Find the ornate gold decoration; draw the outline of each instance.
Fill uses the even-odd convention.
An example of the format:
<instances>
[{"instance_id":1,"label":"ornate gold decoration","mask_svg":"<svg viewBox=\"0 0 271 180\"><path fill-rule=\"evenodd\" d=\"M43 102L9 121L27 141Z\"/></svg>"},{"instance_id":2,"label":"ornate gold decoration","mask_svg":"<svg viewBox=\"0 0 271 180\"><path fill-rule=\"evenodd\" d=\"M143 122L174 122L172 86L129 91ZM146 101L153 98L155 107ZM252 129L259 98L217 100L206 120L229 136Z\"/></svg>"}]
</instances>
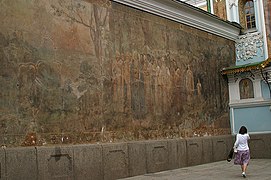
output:
<instances>
[{"instance_id":1,"label":"ornate gold decoration","mask_svg":"<svg viewBox=\"0 0 271 180\"><path fill-rule=\"evenodd\" d=\"M222 75L229 74L239 73L258 69L263 69L268 66L271 61L271 58L270 58L266 60L261 62L254 63L243 65L231 67L225 68L222 69L221 72Z\"/></svg>"}]
</instances>

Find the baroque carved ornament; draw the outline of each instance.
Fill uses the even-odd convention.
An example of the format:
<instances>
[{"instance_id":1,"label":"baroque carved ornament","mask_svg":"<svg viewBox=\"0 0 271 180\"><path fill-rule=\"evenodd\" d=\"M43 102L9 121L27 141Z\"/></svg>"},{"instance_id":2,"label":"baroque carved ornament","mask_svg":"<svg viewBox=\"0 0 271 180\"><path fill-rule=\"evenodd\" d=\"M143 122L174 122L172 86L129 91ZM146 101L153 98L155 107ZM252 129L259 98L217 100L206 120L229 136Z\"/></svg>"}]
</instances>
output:
<instances>
[{"instance_id":1,"label":"baroque carved ornament","mask_svg":"<svg viewBox=\"0 0 271 180\"><path fill-rule=\"evenodd\" d=\"M234 6L237 7L236 0L230 0L228 1L230 9Z\"/></svg>"},{"instance_id":2,"label":"baroque carved ornament","mask_svg":"<svg viewBox=\"0 0 271 180\"><path fill-rule=\"evenodd\" d=\"M248 33L244 35L238 37L237 41L236 41L237 61L241 61L241 60L245 61L249 59L251 59L255 56L257 56L257 51L259 48L260 52L261 57L262 56L264 55L263 48L263 35L259 32L255 32L253 33Z\"/></svg>"}]
</instances>

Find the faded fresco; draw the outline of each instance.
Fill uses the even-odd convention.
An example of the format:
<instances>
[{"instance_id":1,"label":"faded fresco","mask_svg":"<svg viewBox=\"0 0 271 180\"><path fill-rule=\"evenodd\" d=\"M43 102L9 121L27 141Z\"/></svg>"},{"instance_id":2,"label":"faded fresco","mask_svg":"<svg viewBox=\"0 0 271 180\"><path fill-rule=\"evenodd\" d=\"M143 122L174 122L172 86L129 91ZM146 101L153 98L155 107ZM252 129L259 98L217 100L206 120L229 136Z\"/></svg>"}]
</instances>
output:
<instances>
[{"instance_id":1,"label":"faded fresco","mask_svg":"<svg viewBox=\"0 0 271 180\"><path fill-rule=\"evenodd\" d=\"M264 9L265 19L265 23L267 38L268 47L269 57L271 56L271 1L267 0L265 0L263 1Z\"/></svg>"},{"instance_id":2,"label":"faded fresco","mask_svg":"<svg viewBox=\"0 0 271 180\"><path fill-rule=\"evenodd\" d=\"M218 16L220 18L224 20L227 20L226 4L226 0L213 0L213 2L214 14Z\"/></svg>"},{"instance_id":3,"label":"faded fresco","mask_svg":"<svg viewBox=\"0 0 271 180\"><path fill-rule=\"evenodd\" d=\"M220 69L234 63L234 42L155 16L108 1L89 0L85 1L43 0L33 0L25 1L17 0L15 1L1 1L0 12L1 17L0 42L0 129L1 136L0 143L8 146L43 145L66 143L87 143L108 142L200 136L230 134L227 82L220 74Z\"/></svg>"},{"instance_id":4,"label":"faded fresco","mask_svg":"<svg viewBox=\"0 0 271 180\"><path fill-rule=\"evenodd\" d=\"M240 99L245 99L254 98L253 82L248 78L244 78L246 79L242 79L239 83L240 97Z\"/></svg>"}]
</instances>

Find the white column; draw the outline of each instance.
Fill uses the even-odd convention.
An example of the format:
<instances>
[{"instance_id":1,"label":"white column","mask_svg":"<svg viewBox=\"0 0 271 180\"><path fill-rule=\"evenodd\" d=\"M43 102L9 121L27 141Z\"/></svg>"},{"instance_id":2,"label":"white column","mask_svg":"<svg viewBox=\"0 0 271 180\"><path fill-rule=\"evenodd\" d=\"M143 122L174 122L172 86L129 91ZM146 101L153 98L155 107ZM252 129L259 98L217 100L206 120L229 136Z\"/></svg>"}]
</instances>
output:
<instances>
[{"instance_id":1,"label":"white column","mask_svg":"<svg viewBox=\"0 0 271 180\"><path fill-rule=\"evenodd\" d=\"M210 0L210 3L211 13L214 14L213 1L214 0Z\"/></svg>"},{"instance_id":2,"label":"white column","mask_svg":"<svg viewBox=\"0 0 271 180\"><path fill-rule=\"evenodd\" d=\"M232 22L236 22L239 23L239 19L238 4L238 0L226 0L226 5L227 15L227 19Z\"/></svg>"},{"instance_id":3,"label":"white column","mask_svg":"<svg viewBox=\"0 0 271 180\"><path fill-rule=\"evenodd\" d=\"M264 42L263 44L264 48L263 46L264 52L264 59L265 61L268 57L268 51L266 35L265 21L263 5L263 1L261 0L255 0L253 1L256 9L255 10L256 14L255 12L256 18L258 31L262 33L263 35L263 40Z\"/></svg>"},{"instance_id":4,"label":"white column","mask_svg":"<svg viewBox=\"0 0 271 180\"><path fill-rule=\"evenodd\" d=\"M229 92L229 102L230 104L236 102L240 100L239 85L235 80L234 77L232 77L228 76L228 80Z\"/></svg>"}]
</instances>

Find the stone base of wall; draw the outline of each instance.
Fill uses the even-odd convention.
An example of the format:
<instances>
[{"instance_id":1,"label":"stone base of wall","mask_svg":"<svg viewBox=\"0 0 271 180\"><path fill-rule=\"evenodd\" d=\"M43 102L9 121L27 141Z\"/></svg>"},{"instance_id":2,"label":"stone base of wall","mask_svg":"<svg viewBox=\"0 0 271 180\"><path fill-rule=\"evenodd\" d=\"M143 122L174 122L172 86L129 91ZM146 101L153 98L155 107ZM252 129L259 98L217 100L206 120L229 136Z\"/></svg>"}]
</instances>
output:
<instances>
[{"instance_id":1,"label":"stone base of wall","mask_svg":"<svg viewBox=\"0 0 271 180\"><path fill-rule=\"evenodd\" d=\"M153 141L143 141L122 143L102 144L91 144L67 146L43 147L9 148L4 148L0 149L0 179L77 179L89 179L102 180L115 179L155 172L208 163L217 161L226 160L227 155L234 142L234 136L230 135L226 136L205 137L182 139L176 139ZM250 146L252 158L271 158L271 134L259 134L255 135L251 135Z\"/></svg>"}]
</instances>

